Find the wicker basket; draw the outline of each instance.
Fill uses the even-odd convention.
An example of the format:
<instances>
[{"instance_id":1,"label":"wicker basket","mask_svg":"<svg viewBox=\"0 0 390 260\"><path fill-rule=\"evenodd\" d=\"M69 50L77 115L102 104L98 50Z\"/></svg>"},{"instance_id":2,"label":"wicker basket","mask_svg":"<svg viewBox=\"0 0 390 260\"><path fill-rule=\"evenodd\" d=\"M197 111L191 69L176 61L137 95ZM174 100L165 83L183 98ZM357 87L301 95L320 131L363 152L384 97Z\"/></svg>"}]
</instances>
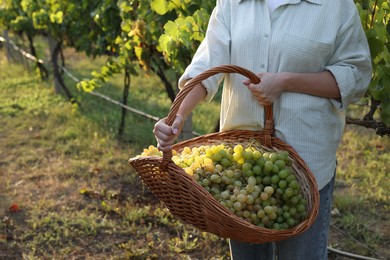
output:
<instances>
[{"instance_id":1,"label":"wicker basket","mask_svg":"<svg viewBox=\"0 0 390 260\"><path fill-rule=\"evenodd\" d=\"M202 145L234 144L250 144L256 148L278 151L288 151L293 162L294 173L301 187L304 196L307 202L307 216L303 221L291 229L283 230L275 230L256 226L237 216L222 205L207 191L195 181L171 160L172 156L172 150L163 153L163 157L148 156L131 158L129 162L139 175L144 183L165 205L171 213L185 223L192 225L199 229L222 237L250 243L261 243L273 241L279 241L301 233L311 226L317 216L319 208L319 192L313 175L303 160L292 147L273 135L273 120L272 105L265 107L266 121L264 129L260 131L237 130L208 134L175 144L172 148L179 152L185 147L198 147ZM167 117L168 126L172 124L179 107L184 98L196 84L217 73L239 73L249 78L254 82L259 82L259 78L249 70L234 65L224 65L207 70L191 80L178 94Z\"/></svg>"}]
</instances>

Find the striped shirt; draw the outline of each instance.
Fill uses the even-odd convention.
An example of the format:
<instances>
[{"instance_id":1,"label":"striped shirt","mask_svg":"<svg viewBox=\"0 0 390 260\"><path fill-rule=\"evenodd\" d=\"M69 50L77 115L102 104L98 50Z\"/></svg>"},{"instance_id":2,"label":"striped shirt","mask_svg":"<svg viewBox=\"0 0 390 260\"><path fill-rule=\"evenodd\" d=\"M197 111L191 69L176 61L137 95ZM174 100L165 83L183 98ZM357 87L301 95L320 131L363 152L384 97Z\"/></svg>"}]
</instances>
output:
<instances>
[{"instance_id":1,"label":"striped shirt","mask_svg":"<svg viewBox=\"0 0 390 260\"><path fill-rule=\"evenodd\" d=\"M187 80L212 67L227 64L237 65L255 72L281 72L304 73L330 71L336 79L341 95L341 101L285 91L273 105L276 136L292 146L301 156L315 175L319 189L325 186L333 177L336 165L336 153L345 125L345 110L350 103L358 101L364 94L371 79L372 70L369 49L357 10L352 0L287 0L270 15L266 0L218 0L211 16L205 38L179 81L179 86L183 87ZM221 104L220 131L241 129L252 130L262 130L264 121L264 110L255 100L248 89L241 83L245 78L238 74L220 74L204 80L203 84L207 91L206 100L211 100L217 91L219 84L224 80Z\"/></svg>"}]
</instances>

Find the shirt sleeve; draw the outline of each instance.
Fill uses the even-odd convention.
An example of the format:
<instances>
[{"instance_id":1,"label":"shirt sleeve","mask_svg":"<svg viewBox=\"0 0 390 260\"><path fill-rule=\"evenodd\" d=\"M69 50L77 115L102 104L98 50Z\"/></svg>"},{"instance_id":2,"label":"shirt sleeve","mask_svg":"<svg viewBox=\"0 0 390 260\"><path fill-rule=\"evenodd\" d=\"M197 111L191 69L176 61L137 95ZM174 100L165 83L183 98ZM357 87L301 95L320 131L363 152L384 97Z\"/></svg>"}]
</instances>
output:
<instances>
[{"instance_id":1,"label":"shirt sleeve","mask_svg":"<svg viewBox=\"0 0 390 260\"><path fill-rule=\"evenodd\" d=\"M179 88L182 88L188 80L207 70L216 66L228 64L230 63L230 28L229 23L230 11L228 7L228 2L230 1L217 0L216 6L211 15L204 40L202 41L193 58L190 65L187 68L179 80ZM219 85L224 77L221 73L216 75L212 76L202 82L202 83L208 93L204 100L210 101L217 91Z\"/></svg>"},{"instance_id":2,"label":"shirt sleeve","mask_svg":"<svg viewBox=\"0 0 390 260\"><path fill-rule=\"evenodd\" d=\"M330 65L326 66L325 69L331 72L337 81L341 96L341 102L332 99L331 101L335 107L341 110L345 110L349 104L356 102L362 97L364 96L372 77L372 67L369 46L358 14L356 8L353 8L353 13L340 29L340 31L336 41L335 51L329 63Z\"/></svg>"}]
</instances>

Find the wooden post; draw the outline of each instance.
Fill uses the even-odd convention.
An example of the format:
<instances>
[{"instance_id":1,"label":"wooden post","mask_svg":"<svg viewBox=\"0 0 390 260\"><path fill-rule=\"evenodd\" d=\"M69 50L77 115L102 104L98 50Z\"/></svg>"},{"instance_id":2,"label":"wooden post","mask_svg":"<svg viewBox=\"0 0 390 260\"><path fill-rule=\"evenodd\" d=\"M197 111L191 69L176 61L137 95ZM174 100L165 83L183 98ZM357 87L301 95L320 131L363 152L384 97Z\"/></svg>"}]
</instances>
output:
<instances>
[{"instance_id":1,"label":"wooden post","mask_svg":"<svg viewBox=\"0 0 390 260\"><path fill-rule=\"evenodd\" d=\"M184 124L182 131L179 137L180 142L181 141L191 139L193 137L192 130L192 112L188 117Z\"/></svg>"},{"instance_id":2,"label":"wooden post","mask_svg":"<svg viewBox=\"0 0 390 260\"><path fill-rule=\"evenodd\" d=\"M57 43L55 39L53 37L49 36L46 38L48 39L48 43L50 52L50 61L52 64L52 66L54 61L53 58L54 58L53 56ZM54 81L55 93L61 93L61 91L62 87L60 82L59 81L58 77L54 77Z\"/></svg>"},{"instance_id":3,"label":"wooden post","mask_svg":"<svg viewBox=\"0 0 390 260\"><path fill-rule=\"evenodd\" d=\"M8 62L15 61L15 58L13 54L13 49L10 43L9 34L8 36L8 31L6 30L4 30L4 36L6 43L5 41L6 52L7 60Z\"/></svg>"}]
</instances>

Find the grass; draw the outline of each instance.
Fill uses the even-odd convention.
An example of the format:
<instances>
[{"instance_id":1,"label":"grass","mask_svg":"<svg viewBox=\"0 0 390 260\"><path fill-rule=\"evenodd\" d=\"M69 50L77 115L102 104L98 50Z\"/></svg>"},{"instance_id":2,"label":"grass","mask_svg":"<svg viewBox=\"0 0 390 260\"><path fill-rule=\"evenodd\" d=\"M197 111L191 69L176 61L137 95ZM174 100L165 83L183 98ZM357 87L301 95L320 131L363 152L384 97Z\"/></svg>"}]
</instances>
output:
<instances>
[{"instance_id":1,"label":"grass","mask_svg":"<svg viewBox=\"0 0 390 260\"><path fill-rule=\"evenodd\" d=\"M65 79L82 106L72 105L62 96L55 93L51 82L43 82L20 66L8 63L0 51L0 144L0 259L230 259L227 241L185 225L173 217L153 195L141 183L136 174L127 163L128 159L140 153L144 147L155 143L152 132L154 121L129 113L126 118L126 128L123 138L117 137L121 109L103 100L76 90L71 79ZM334 201L334 215L332 222L330 246L353 253L383 259L389 259L389 194L388 167L390 143L389 138L376 136L372 131L348 125L338 153L339 164ZM131 78L129 105L158 117L167 115L170 103L159 81L150 75ZM218 115L218 102L201 105L194 113L194 130L201 133L212 132ZM78 78L87 78L102 60L93 61L66 49L67 65ZM123 79L119 76L97 90L120 101ZM330 256L334 259L343 259L339 256Z\"/></svg>"}]
</instances>

